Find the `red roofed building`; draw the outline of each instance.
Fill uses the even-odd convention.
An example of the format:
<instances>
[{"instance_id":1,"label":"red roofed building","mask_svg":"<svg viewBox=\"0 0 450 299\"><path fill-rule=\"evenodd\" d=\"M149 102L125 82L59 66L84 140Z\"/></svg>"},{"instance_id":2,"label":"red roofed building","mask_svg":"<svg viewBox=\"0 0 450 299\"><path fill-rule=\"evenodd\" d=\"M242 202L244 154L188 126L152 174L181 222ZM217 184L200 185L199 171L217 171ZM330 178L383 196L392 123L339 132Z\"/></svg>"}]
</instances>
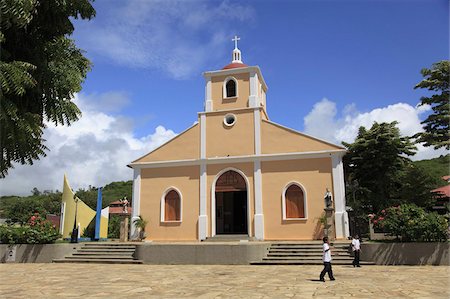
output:
<instances>
[{"instance_id":1,"label":"red roofed building","mask_svg":"<svg viewBox=\"0 0 450 299\"><path fill-rule=\"evenodd\" d=\"M432 209L438 210L442 210L446 211L448 208L450 201L450 184L431 190L431 192L435 193L437 196L437 200L435 205ZM450 181L450 176L444 176L441 178L449 183Z\"/></svg>"},{"instance_id":2,"label":"red roofed building","mask_svg":"<svg viewBox=\"0 0 450 299\"><path fill-rule=\"evenodd\" d=\"M109 214L118 215L131 215L132 213L132 207L128 206L127 208L127 212L125 212L124 204L123 201L119 200L116 201L112 202L111 202L109 206Z\"/></svg>"}]
</instances>

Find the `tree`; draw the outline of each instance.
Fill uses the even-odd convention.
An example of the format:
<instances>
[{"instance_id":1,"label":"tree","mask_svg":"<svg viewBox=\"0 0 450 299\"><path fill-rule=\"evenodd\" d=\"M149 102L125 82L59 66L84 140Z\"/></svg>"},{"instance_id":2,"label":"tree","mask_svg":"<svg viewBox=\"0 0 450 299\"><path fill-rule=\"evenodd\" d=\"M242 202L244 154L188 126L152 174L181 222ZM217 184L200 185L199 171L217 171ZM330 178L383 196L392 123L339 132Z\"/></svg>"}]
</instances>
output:
<instances>
[{"instance_id":1,"label":"tree","mask_svg":"<svg viewBox=\"0 0 450 299\"><path fill-rule=\"evenodd\" d=\"M1 86L0 95L0 146L2 153L0 164L0 177L4 177L14 162L24 164L31 164L36 160L45 155L46 148L44 144L43 133L46 121L52 122L56 125L69 125L81 117L81 112L72 101L74 94L81 90L81 85L91 67L90 61L83 56L83 52L75 46L75 42L67 37L75 30L70 18L90 19L95 16L95 11L89 0L48 0L44 1L30 0L0 0L0 82Z\"/></svg>"},{"instance_id":2,"label":"tree","mask_svg":"<svg viewBox=\"0 0 450 299\"><path fill-rule=\"evenodd\" d=\"M415 89L420 88L424 88L437 93L429 97L422 97L420 105L431 105L433 112L422 122L425 132L418 133L414 136L417 140L418 143L424 143L424 146L432 146L436 149L444 147L448 150L450 147L450 135L449 131L450 115L449 91L450 61L445 60L432 64L431 69L423 68L421 72L424 78L421 82L416 85Z\"/></svg>"},{"instance_id":3,"label":"tree","mask_svg":"<svg viewBox=\"0 0 450 299\"><path fill-rule=\"evenodd\" d=\"M434 178L425 171L419 167L415 166L414 163L406 166L401 179L400 198L403 203L414 204L422 208L431 209L435 202L438 196L430 191L437 187Z\"/></svg>"},{"instance_id":4,"label":"tree","mask_svg":"<svg viewBox=\"0 0 450 299\"><path fill-rule=\"evenodd\" d=\"M401 137L399 130L396 126L397 122L379 124L375 122L369 131L360 126L356 140L351 144L343 142L348 151L344 158L344 162L347 180L348 184L357 185L357 199L367 212L376 212L392 204L399 196L398 191L401 186L401 172L410 161L406 156L414 155L415 148L408 137ZM357 180L357 184L353 183Z\"/></svg>"}]
</instances>

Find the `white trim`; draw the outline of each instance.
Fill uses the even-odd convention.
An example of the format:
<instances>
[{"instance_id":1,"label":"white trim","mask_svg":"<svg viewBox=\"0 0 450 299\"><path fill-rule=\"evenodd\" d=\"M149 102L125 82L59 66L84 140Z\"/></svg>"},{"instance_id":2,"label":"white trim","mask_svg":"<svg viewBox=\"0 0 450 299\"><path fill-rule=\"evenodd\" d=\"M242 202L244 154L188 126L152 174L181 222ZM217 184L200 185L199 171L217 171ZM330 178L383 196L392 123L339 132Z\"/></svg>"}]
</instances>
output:
<instances>
[{"instance_id":1,"label":"white trim","mask_svg":"<svg viewBox=\"0 0 450 299\"><path fill-rule=\"evenodd\" d=\"M226 100L237 99L238 97L238 81L235 77L231 76L227 76L223 82L223 99ZM233 80L235 83L235 90L236 94L234 96L230 97L227 96L226 84L231 80Z\"/></svg>"},{"instance_id":2,"label":"white trim","mask_svg":"<svg viewBox=\"0 0 450 299\"><path fill-rule=\"evenodd\" d=\"M205 240L207 236L208 229L207 212L206 214L207 206L207 181L206 164L204 160L206 157L206 114L200 114L200 157L201 161L200 168L200 183L199 187L200 199L199 217L198 222L198 237L200 241Z\"/></svg>"},{"instance_id":3,"label":"white trim","mask_svg":"<svg viewBox=\"0 0 450 299\"><path fill-rule=\"evenodd\" d=\"M203 163L200 166L200 207L199 211L198 230L198 237L200 241L206 239L208 231L207 204L207 178L206 165L207 164Z\"/></svg>"},{"instance_id":4,"label":"white trim","mask_svg":"<svg viewBox=\"0 0 450 299\"><path fill-rule=\"evenodd\" d=\"M343 166L342 159L342 155L336 154L332 154L332 173L333 185L334 197L335 219L336 239L343 239L349 237L349 229L348 216L346 210L345 188Z\"/></svg>"},{"instance_id":5,"label":"white trim","mask_svg":"<svg viewBox=\"0 0 450 299\"><path fill-rule=\"evenodd\" d=\"M246 73L253 71L257 73L263 86L265 91L267 92L268 88L263 77L260 69L259 66L248 66L246 67L237 68L229 69L212 71L204 72L203 74L204 78L208 78L218 76L226 76L235 74Z\"/></svg>"},{"instance_id":6,"label":"white trim","mask_svg":"<svg viewBox=\"0 0 450 299\"><path fill-rule=\"evenodd\" d=\"M204 108L206 112L210 112L213 110L212 93L212 84L210 76L209 78L204 78L206 79L205 92L205 106Z\"/></svg>"},{"instance_id":7,"label":"white trim","mask_svg":"<svg viewBox=\"0 0 450 299\"><path fill-rule=\"evenodd\" d=\"M254 161L254 185L255 207L254 224L255 238L259 240L264 240L264 226L263 203L262 182L261 165L261 161Z\"/></svg>"},{"instance_id":8,"label":"white trim","mask_svg":"<svg viewBox=\"0 0 450 299\"><path fill-rule=\"evenodd\" d=\"M160 211L161 211L160 218L160 222L163 223L181 223L183 218L183 199L182 194L180 190L173 186L172 186L168 188L163 192L163 193L160 204L161 204ZM165 198L168 193L173 190L177 192L180 198L180 219L178 220L173 220L171 221L165 220Z\"/></svg>"},{"instance_id":9,"label":"white trim","mask_svg":"<svg viewBox=\"0 0 450 299\"><path fill-rule=\"evenodd\" d=\"M130 166L134 168L155 168L166 167L189 166L199 165L204 161L207 165L211 164L234 163L240 163L253 162L258 160L263 161L297 160L302 159L323 158L330 157L334 154L344 155L346 150L338 150L331 150L308 152L299 152L287 153L271 154L249 155L242 156L216 157L201 159L172 160L168 161L142 162L131 163Z\"/></svg>"},{"instance_id":10,"label":"white trim","mask_svg":"<svg viewBox=\"0 0 450 299\"><path fill-rule=\"evenodd\" d=\"M260 105L260 99L258 95L258 75L255 71L251 71L250 73L249 88L250 86L249 102L249 106L252 107L259 107Z\"/></svg>"},{"instance_id":11,"label":"white trim","mask_svg":"<svg viewBox=\"0 0 450 299\"><path fill-rule=\"evenodd\" d=\"M232 167L228 167L223 169L217 174L212 183L211 192L211 235L212 237L216 235L216 210L215 212L216 204L215 189L218 178L224 173L231 170L236 172L240 174L244 179L246 183L247 195L247 226L248 236L252 236L251 233L252 232L251 228L250 197L251 195L250 190L250 186L249 181L246 175L240 170L236 168Z\"/></svg>"},{"instance_id":12,"label":"white trim","mask_svg":"<svg viewBox=\"0 0 450 299\"><path fill-rule=\"evenodd\" d=\"M257 111L255 108L254 113L254 141L255 151L255 155L261 155L261 125L260 121L261 119L260 114L260 110L258 109Z\"/></svg>"},{"instance_id":13,"label":"white trim","mask_svg":"<svg viewBox=\"0 0 450 299\"><path fill-rule=\"evenodd\" d=\"M139 219L140 211L140 202L141 174L141 170L140 168L137 168L133 169L133 181L132 202L132 216L130 226L130 235L132 239L137 238L137 229L134 223L135 220Z\"/></svg>"},{"instance_id":14,"label":"white trim","mask_svg":"<svg viewBox=\"0 0 450 299\"><path fill-rule=\"evenodd\" d=\"M200 116L200 159L202 159L206 158L206 116L207 115L203 114L201 115Z\"/></svg>"},{"instance_id":15,"label":"white trim","mask_svg":"<svg viewBox=\"0 0 450 299\"><path fill-rule=\"evenodd\" d=\"M302 184L296 181L291 181L283 188L282 193L282 210L283 220L287 221L294 220L306 220L308 219L307 198L307 194L306 190ZM296 186L300 187L303 193L304 212L305 216L304 218L287 218L286 213L286 197L285 197L287 189L292 185L296 185Z\"/></svg>"},{"instance_id":16,"label":"white trim","mask_svg":"<svg viewBox=\"0 0 450 299\"><path fill-rule=\"evenodd\" d=\"M230 127L234 126L235 122L236 124L237 119L236 115L232 113L229 113L225 115L224 118L223 122L225 126ZM230 124L226 121L227 117L231 117L230 116L234 118L234 119L233 123Z\"/></svg>"}]
</instances>

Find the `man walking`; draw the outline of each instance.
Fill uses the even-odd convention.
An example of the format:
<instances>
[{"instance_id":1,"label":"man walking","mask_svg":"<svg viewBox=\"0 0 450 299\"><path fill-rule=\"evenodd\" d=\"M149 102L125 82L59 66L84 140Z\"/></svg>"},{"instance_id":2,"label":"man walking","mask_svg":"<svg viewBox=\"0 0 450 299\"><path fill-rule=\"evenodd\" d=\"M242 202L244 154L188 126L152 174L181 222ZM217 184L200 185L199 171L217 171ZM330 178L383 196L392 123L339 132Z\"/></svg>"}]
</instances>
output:
<instances>
[{"instance_id":1,"label":"man walking","mask_svg":"<svg viewBox=\"0 0 450 299\"><path fill-rule=\"evenodd\" d=\"M331 263L332 258L331 257L331 252L329 244L328 237L324 237L323 240L323 258L324 268L320 274L320 281L325 282L324 275L325 277L325 273L328 273L329 279L333 281L334 280Z\"/></svg>"},{"instance_id":2,"label":"man walking","mask_svg":"<svg viewBox=\"0 0 450 299\"><path fill-rule=\"evenodd\" d=\"M353 267L360 267L360 243L359 236L357 235L355 235L352 240L351 247L352 245L352 250L354 254Z\"/></svg>"}]
</instances>

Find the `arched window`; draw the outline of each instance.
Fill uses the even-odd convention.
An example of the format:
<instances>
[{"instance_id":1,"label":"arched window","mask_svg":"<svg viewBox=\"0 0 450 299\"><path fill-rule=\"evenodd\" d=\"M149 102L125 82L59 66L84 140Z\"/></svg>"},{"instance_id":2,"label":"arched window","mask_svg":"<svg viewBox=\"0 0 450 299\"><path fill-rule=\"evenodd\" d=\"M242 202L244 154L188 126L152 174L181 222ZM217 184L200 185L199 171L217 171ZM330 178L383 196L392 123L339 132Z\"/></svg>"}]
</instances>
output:
<instances>
[{"instance_id":1,"label":"arched window","mask_svg":"<svg viewBox=\"0 0 450 299\"><path fill-rule=\"evenodd\" d=\"M290 219L306 219L306 201L305 194L302 187L297 184L290 184L285 190L283 196L283 220Z\"/></svg>"},{"instance_id":2,"label":"arched window","mask_svg":"<svg viewBox=\"0 0 450 299\"><path fill-rule=\"evenodd\" d=\"M236 83L234 79L229 79L226 83L226 98L236 97L237 96L236 91Z\"/></svg>"},{"instance_id":3,"label":"arched window","mask_svg":"<svg viewBox=\"0 0 450 299\"><path fill-rule=\"evenodd\" d=\"M182 206L180 194L176 191L176 190L172 189L170 191L166 192L165 196L162 198L161 207L161 221L165 222L172 221L181 221Z\"/></svg>"}]
</instances>

